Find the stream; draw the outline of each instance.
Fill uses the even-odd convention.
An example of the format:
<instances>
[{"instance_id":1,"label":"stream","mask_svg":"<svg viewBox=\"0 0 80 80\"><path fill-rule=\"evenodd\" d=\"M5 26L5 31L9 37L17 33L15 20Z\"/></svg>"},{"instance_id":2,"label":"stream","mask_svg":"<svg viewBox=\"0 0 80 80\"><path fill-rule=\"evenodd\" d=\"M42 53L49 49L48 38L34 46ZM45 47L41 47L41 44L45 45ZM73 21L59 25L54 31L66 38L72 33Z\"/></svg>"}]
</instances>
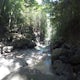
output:
<instances>
[{"instance_id":1,"label":"stream","mask_svg":"<svg viewBox=\"0 0 80 80\"><path fill-rule=\"evenodd\" d=\"M4 78L4 77L12 72L13 72L22 67L31 68L32 69L36 69L40 71L41 73L46 74L52 75L51 68L51 57L50 59L51 56L49 52L49 47L44 45L38 45L40 46L36 46L35 49L30 49L16 50L10 53L5 53L5 55L0 55L0 80Z\"/></svg>"}]
</instances>

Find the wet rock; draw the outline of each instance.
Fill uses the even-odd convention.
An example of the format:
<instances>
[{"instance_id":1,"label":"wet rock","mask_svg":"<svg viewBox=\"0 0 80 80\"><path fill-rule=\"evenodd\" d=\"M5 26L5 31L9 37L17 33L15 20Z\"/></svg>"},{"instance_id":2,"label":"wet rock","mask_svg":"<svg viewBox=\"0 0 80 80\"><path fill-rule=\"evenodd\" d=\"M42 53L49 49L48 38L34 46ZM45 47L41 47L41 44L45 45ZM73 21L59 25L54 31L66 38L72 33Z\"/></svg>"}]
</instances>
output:
<instances>
[{"instance_id":1,"label":"wet rock","mask_svg":"<svg viewBox=\"0 0 80 80\"><path fill-rule=\"evenodd\" d=\"M13 46L4 46L3 49L3 53L9 53L13 50Z\"/></svg>"},{"instance_id":2,"label":"wet rock","mask_svg":"<svg viewBox=\"0 0 80 80\"><path fill-rule=\"evenodd\" d=\"M28 65L28 64L25 60L20 58L21 59L18 58L14 60L15 65L17 62L19 66L22 67L27 67Z\"/></svg>"}]
</instances>

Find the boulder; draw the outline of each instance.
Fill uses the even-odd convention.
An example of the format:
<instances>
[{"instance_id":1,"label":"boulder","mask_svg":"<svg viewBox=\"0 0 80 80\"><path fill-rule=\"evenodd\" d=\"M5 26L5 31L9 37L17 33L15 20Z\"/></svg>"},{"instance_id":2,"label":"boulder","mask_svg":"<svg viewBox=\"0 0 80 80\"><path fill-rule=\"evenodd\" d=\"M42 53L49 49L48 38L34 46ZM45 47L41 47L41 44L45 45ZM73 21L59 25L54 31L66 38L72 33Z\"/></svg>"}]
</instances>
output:
<instances>
[{"instance_id":1,"label":"boulder","mask_svg":"<svg viewBox=\"0 0 80 80\"><path fill-rule=\"evenodd\" d=\"M27 45L28 46L26 47L31 49L35 47L36 45L34 42L30 41L31 42Z\"/></svg>"},{"instance_id":2,"label":"boulder","mask_svg":"<svg viewBox=\"0 0 80 80\"><path fill-rule=\"evenodd\" d=\"M80 48L75 46L71 46L65 43L63 44L62 44L55 46L56 47L52 49L51 56L52 65L53 73L54 73L59 76L60 76L59 79L60 80L74 80L72 79L76 80L80 80Z\"/></svg>"},{"instance_id":3,"label":"boulder","mask_svg":"<svg viewBox=\"0 0 80 80\"><path fill-rule=\"evenodd\" d=\"M70 55L71 54L72 54L70 50L62 48L55 48L57 49L53 49L51 56L51 60L53 64L54 60L55 60L59 59L64 61L65 62L66 60L67 62Z\"/></svg>"},{"instance_id":4,"label":"boulder","mask_svg":"<svg viewBox=\"0 0 80 80\"><path fill-rule=\"evenodd\" d=\"M25 39L19 39L21 40L16 40L11 44L15 47L13 48L20 48L20 49L25 47L29 42L29 40Z\"/></svg>"},{"instance_id":5,"label":"boulder","mask_svg":"<svg viewBox=\"0 0 80 80\"><path fill-rule=\"evenodd\" d=\"M52 69L53 69L53 73L55 73L55 74L63 77L67 79L64 79L64 80L72 80L73 79L73 70L72 70L72 66L70 64L66 64L62 62L61 60L55 60L52 66ZM60 80L61 80L61 79ZM63 79L62 80L63 80Z\"/></svg>"},{"instance_id":6,"label":"boulder","mask_svg":"<svg viewBox=\"0 0 80 80\"><path fill-rule=\"evenodd\" d=\"M17 49L15 48L22 49L23 49L27 47L28 48L34 48L35 46L35 42L34 44L31 40L27 39L22 39L18 40L15 40L13 43L14 48Z\"/></svg>"}]
</instances>

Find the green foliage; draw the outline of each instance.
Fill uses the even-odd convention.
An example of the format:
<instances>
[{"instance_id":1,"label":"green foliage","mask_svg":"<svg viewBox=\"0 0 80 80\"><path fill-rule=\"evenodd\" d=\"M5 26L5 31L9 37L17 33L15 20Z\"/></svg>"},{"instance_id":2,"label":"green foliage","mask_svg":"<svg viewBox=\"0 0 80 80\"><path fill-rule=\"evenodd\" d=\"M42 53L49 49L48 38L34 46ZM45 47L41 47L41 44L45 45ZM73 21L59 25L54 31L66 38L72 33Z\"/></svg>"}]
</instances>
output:
<instances>
[{"instance_id":1,"label":"green foliage","mask_svg":"<svg viewBox=\"0 0 80 80\"><path fill-rule=\"evenodd\" d=\"M0 29L1 27L0 34L0 38L2 38L1 36L2 34L6 35L6 37L7 39L13 36L12 34L15 33L21 34L27 38L29 38L31 40L36 40L33 38L35 38L33 33L33 29L35 28L39 28L41 32L45 35L46 21L46 12L42 11L44 10L44 7L41 5L37 5L39 4L35 1L37 0L0 0Z\"/></svg>"},{"instance_id":2,"label":"green foliage","mask_svg":"<svg viewBox=\"0 0 80 80\"><path fill-rule=\"evenodd\" d=\"M80 2L79 0L60 0L58 1L52 2L51 5L51 13L50 11L51 18L51 22L53 26L55 26L56 30L56 35L55 36L56 38L61 37L63 37L64 39L68 39L66 38L70 39L70 36L76 37L77 34L80 34L79 31L80 33L80 26L79 28L80 24L80 4L79 6ZM52 28L54 29L54 27Z\"/></svg>"}]
</instances>

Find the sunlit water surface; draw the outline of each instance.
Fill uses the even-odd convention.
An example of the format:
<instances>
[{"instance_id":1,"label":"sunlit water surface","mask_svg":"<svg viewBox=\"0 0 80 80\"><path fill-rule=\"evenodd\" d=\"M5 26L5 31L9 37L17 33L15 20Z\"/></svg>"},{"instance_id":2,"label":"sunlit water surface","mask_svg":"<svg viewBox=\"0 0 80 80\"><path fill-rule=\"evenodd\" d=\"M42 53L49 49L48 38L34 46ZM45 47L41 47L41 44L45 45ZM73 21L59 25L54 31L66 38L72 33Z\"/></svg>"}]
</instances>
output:
<instances>
[{"instance_id":1,"label":"sunlit water surface","mask_svg":"<svg viewBox=\"0 0 80 80\"><path fill-rule=\"evenodd\" d=\"M36 49L31 49L17 50L10 53L5 53L4 57L3 55L0 55L0 80L4 77L11 72L15 71L16 70L21 67L28 67L32 69L36 69L41 71L42 73L47 74L53 74L51 73L51 69L50 66L51 68L51 63L49 51L49 48L45 48L47 47L43 45L40 45L38 42L38 45L34 48Z\"/></svg>"}]
</instances>

